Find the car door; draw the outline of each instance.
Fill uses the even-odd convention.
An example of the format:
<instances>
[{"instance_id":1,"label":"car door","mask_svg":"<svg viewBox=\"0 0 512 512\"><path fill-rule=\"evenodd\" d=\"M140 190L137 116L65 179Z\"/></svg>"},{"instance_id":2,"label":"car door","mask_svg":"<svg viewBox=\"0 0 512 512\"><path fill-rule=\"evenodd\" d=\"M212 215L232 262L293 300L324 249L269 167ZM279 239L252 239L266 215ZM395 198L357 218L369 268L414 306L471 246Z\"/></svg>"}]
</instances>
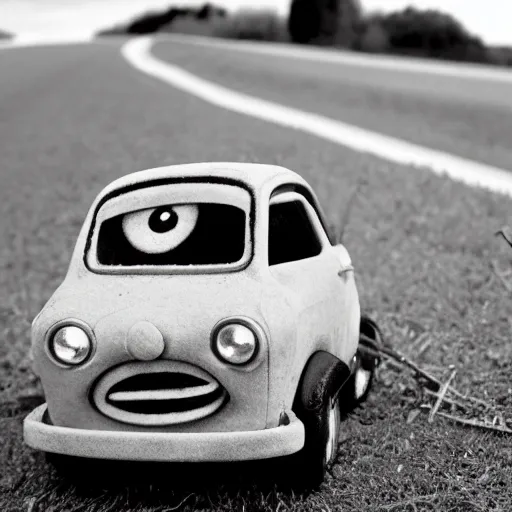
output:
<instances>
[{"instance_id":1,"label":"car door","mask_svg":"<svg viewBox=\"0 0 512 512\"><path fill-rule=\"evenodd\" d=\"M340 328L340 318L343 306L343 296L340 284L341 279L338 274L341 268L339 259L327 236L317 214L312 206L303 195L295 191L286 191L272 196L269 205L268 260L270 273L286 290L286 294L297 316L297 344L305 348L313 346L317 350L339 351L335 348L341 335Z\"/></svg>"}]
</instances>

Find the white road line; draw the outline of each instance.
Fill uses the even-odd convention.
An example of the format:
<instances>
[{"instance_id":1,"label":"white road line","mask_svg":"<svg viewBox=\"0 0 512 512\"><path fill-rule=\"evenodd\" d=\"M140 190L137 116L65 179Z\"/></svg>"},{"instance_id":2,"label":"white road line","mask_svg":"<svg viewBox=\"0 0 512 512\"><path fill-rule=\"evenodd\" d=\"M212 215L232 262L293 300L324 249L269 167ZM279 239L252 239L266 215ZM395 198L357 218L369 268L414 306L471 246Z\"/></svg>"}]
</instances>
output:
<instances>
[{"instance_id":1,"label":"white road line","mask_svg":"<svg viewBox=\"0 0 512 512\"><path fill-rule=\"evenodd\" d=\"M176 66L159 60L151 55L152 38L142 37L131 40L122 47L121 52L130 64L140 71L162 80L176 88L184 91L215 105L229 110L293 129L299 130L360 152L367 153L396 163L430 168L434 173L447 175L454 179L471 185L485 188L512 196L512 172L488 165L483 164L370 131L316 114L303 111L234 91L196 76Z\"/></svg>"},{"instance_id":2,"label":"white road line","mask_svg":"<svg viewBox=\"0 0 512 512\"><path fill-rule=\"evenodd\" d=\"M337 49L331 49L294 45L283 43L276 43L245 41L234 41L188 35L168 34L159 37L156 41L171 41L179 43L221 48L243 52L305 60L367 68L443 76L456 78L482 80L491 82L512 83L512 70L487 65L456 62L449 63L417 58L410 58L398 56L389 56L375 55L345 51Z\"/></svg>"}]
</instances>

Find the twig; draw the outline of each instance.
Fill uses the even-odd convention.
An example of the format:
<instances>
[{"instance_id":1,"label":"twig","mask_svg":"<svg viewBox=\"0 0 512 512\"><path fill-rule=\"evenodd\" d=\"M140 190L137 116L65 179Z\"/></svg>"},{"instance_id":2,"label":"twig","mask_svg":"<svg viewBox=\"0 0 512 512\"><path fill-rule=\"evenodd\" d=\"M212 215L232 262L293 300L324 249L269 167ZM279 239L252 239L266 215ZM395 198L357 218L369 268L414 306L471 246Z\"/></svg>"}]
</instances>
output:
<instances>
[{"instance_id":1,"label":"twig","mask_svg":"<svg viewBox=\"0 0 512 512\"><path fill-rule=\"evenodd\" d=\"M432 503L432 501L439 497L439 493L421 496L417 496L409 499L388 504L378 506L378 509L382 510L391 511L399 507L402 507L410 505L412 506L416 503Z\"/></svg>"},{"instance_id":2,"label":"twig","mask_svg":"<svg viewBox=\"0 0 512 512\"><path fill-rule=\"evenodd\" d=\"M15 240L17 257L16 260L16 269L17 277L20 288L21 307L24 318L30 318L30 297L28 287L27 287L25 266L26 258L26 244L24 235L20 232Z\"/></svg>"},{"instance_id":3,"label":"twig","mask_svg":"<svg viewBox=\"0 0 512 512\"><path fill-rule=\"evenodd\" d=\"M31 497L28 501L27 512L32 512L34 508L34 506L36 502L36 497Z\"/></svg>"},{"instance_id":4,"label":"twig","mask_svg":"<svg viewBox=\"0 0 512 512\"><path fill-rule=\"evenodd\" d=\"M512 287L499 270L497 264L495 260L490 260L490 265L491 269L500 282L508 292L512 292Z\"/></svg>"},{"instance_id":5,"label":"twig","mask_svg":"<svg viewBox=\"0 0 512 512\"><path fill-rule=\"evenodd\" d=\"M448 380L443 384L436 401L434 405L429 414L428 421L430 423L434 422L434 417L438 410L448 390L448 389L456 374L457 370L454 368Z\"/></svg>"},{"instance_id":6,"label":"twig","mask_svg":"<svg viewBox=\"0 0 512 512\"><path fill-rule=\"evenodd\" d=\"M408 347L408 352L412 353L416 353L416 347L420 346L425 340L429 338L430 334L427 332L423 332L417 336L416 337Z\"/></svg>"},{"instance_id":7,"label":"twig","mask_svg":"<svg viewBox=\"0 0 512 512\"><path fill-rule=\"evenodd\" d=\"M441 388L442 384L438 379L428 373L403 355L394 350L387 347L381 346L377 346L373 340L361 334L360 338L363 342L367 344L375 350L394 359L399 362L413 370L417 374L434 384L439 388Z\"/></svg>"},{"instance_id":8,"label":"twig","mask_svg":"<svg viewBox=\"0 0 512 512\"><path fill-rule=\"evenodd\" d=\"M466 400L484 408L485 410L489 410L493 407L488 403L483 400L468 395L464 395L452 387L450 386L448 390L451 393L461 399Z\"/></svg>"},{"instance_id":9,"label":"twig","mask_svg":"<svg viewBox=\"0 0 512 512\"><path fill-rule=\"evenodd\" d=\"M495 415L492 422L463 418L439 411L443 402L459 407L466 412L471 411L470 405L463 404L458 400L448 398L446 395L450 393L456 397L475 406L483 407L485 411L489 411L493 409L491 405L484 401L470 396L464 395L451 386L451 384L456 374L456 369L453 369L450 376L444 384L438 379L421 368L415 363L400 353L386 346L379 344L372 339L362 334L360 336L360 345L359 349L373 357L386 356L386 362L391 362L410 369L418 376L422 377L436 387L435 391L425 386L424 389L427 394L432 395L436 397L435 405L421 404L419 409L430 409L428 420L431 424L436 414L449 420L465 425L510 434L512 434L512 428L508 427L509 423L505 420L500 412Z\"/></svg>"},{"instance_id":10,"label":"twig","mask_svg":"<svg viewBox=\"0 0 512 512\"><path fill-rule=\"evenodd\" d=\"M385 346L379 346L370 338L361 334L360 339L366 346L371 348L375 352L383 354L408 367L414 371L416 375L424 378L436 387L436 391L438 391L442 388L443 384L440 380L421 368L415 363L398 352ZM484 401L474 397L464 395L451 386L450 385L446 391L461 399L466 400L482 407L487 410L492 409L491 405Z\"/></svg>"},{"instance_id":11,"label":"twig","mask_svg":"<svg viewBox=\"0 0 512 512\"><path fill-rule=\"evenodd\" d=\"M359 348L360 351L365 353L371 356L376 358L380 358L382 355L379 351L363 345L362 344ZM397 369L402 370L404 366L400 364L393 359L392 358L388 358L383 362Z\"/></svg>"},{"instance_id":12,"label":"twig","mask_svg":"<svg viewBox=\"0 0 512 512\"><path fill-rule=\"evenodd\" d=\"M342 243L345 232L350 220L350 217L353 206L361 188L365 181L359 178L347 201L346 206L342 213L341 220L340 231L337 238L337 243Z\"/></svg>"},{"instance_id":13,"label":"twig","mask_svg":"<svg viewBox=\"0 0 512 512\"><path fill-rule=\"evenodd\" d=\"M447 413L439 412L438 415L446 418L452 421L466 425L484 429L492 430L510 434L512 434L512 429L505 426L499 425L491 425L475 419L466 419L457 417Z\"/></svg>"},{"instance_id":14,"label":"twig","mask_svg":"<svg viewBox=\"0 0 512 512\"><path fill-rule=\"evenodd\" d=\"M416 354L418 358L419 357L430 347L430 346L432 342L432 338L429 336L425 342L421 345Z\"/></svg>"},{"instance_id":15,"label":"twig","mask_svg":"<svg viewBox=\"0 0 512 512\"><path fill-rule=\"evenodd\" d=\"M191 493L182 500L177 506L169 508L164 509L164 511L162 512L168 512L178 510L192 495L193 497L193 493Z\"/></svg>"},{"instance_id":16,"label":"twig","mask_svg":"<svg viewBox=\"0 0 512 512\"><path fill-rule=\"evenodd\" d=\"M454 406L466 411L467 409L468 411L468 406L461 402L457 400L449 398L450 397L444 396L443 401L451 406ZM437 399L439 395L438 393L433 391L429 389L424 389L425 393L430 396L434 397Z\"/></svg>"},{"instance_id":17,"label":"twig","mask_svg":"<svg viewBox=\"0 0 512 512\"><path fill-rule=\"evenodd\" d=\"M504 419L502 414L499 410L496 415L493 419L493 420L492 424L495 425L497 421L498 423L498 425L505 426L507 426L505 419Z\"/></svg>"},{"instance_id":18,"label":"twig","mask_svg":"<svg viewBox=\"0 0 512 512\"><path fill-rule=\"evenodd\" d=\"M512 230L507 226L503 226L499 231L495 233L496 236L501 235L510 246L512 247Z\"/></svg>"}]
</instances>

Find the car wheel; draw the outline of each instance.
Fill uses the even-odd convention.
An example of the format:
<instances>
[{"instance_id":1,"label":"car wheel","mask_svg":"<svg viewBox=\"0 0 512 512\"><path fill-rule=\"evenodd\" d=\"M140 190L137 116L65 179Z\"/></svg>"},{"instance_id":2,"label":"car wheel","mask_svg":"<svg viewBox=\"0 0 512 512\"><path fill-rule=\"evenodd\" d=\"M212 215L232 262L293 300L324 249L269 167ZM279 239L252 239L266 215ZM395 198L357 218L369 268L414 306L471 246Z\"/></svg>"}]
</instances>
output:
<instances>
[{"instance_id":1,"label":"car wheel","mask_svg":"<svg viewBox=\"0 0 512 512\"><path fill-rule=\"evenodd\" d=\"M338 396L338 390L347 376L348 369L344 368L342 363L328 353L319 353L318 357L309 366L302 384L303 389L294 405L294 412L303 423L305 428L305 444L301 451L291 458L291 465L294 478L300 485L308 487L316 487L323 482L326 472L334 462L336 458L341 425L341 414Z\"/></svg>"},{"instance_id":2,"label":"car wheel","mask_svg":"<svg viewBox=\"0 0 512 512\"><path fill-rule=\"evenodd\" d=\"M359 349L354 357L354 365L352 373L342 390L340 398L340 404L343 413L348 413L358 406L366 400L371 389L373 381L375 369L379 363L379 359ZM360 332L362 336L368 338L378 347L383 344L383 339L381 331L375 322L364 314L361 318ZM360 346L364 343L360 339Z\"/></svg>"}]
</instances>

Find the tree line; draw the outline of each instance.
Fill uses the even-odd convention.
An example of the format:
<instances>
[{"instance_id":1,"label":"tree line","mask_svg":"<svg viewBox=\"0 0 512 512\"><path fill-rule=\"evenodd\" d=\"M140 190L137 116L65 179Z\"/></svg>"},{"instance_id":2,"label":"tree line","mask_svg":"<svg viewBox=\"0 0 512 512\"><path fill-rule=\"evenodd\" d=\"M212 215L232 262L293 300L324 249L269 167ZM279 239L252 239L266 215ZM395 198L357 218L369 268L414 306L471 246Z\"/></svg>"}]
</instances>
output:
<instances>
[{"instance_id":1,"label":"tree line","mask_svg":"<svg viewBox=\"0 0 512 512\"><path fill-rule=\"evenodd\" d=\"M127 24L104 31L100 34L144 34L162 31L192 33L220 37L277 41L288 41L300 44L330 46L371 53L384 53L508 66L512 66L512 47L487 46L482 39L472 34L453 16L436 9L419 9L411 7L388 13L366 13L362 8L360 0L292 0L288 19L282 20L271 9L243 9L231 15L223 9L208 3L199 8L180 8L172 7L162 12L145 14Z\"/></svg>"},{"instance_id":2,"label":"tree line","mask_svg":"<svg viewBox=\"0 0 512 512\"><path fill-rule=\"evenodd\" d=\"M512 65L512 49L504 47L489 47L478 37L472 34L453 16L434 9L422 10L412 7L389 13L364 13L359 0L292 0L288 23L288 28L292 41L298 43L340 46L356 50L374 53L389 53L461 61Z\"/></svg>"}]
</instances>

